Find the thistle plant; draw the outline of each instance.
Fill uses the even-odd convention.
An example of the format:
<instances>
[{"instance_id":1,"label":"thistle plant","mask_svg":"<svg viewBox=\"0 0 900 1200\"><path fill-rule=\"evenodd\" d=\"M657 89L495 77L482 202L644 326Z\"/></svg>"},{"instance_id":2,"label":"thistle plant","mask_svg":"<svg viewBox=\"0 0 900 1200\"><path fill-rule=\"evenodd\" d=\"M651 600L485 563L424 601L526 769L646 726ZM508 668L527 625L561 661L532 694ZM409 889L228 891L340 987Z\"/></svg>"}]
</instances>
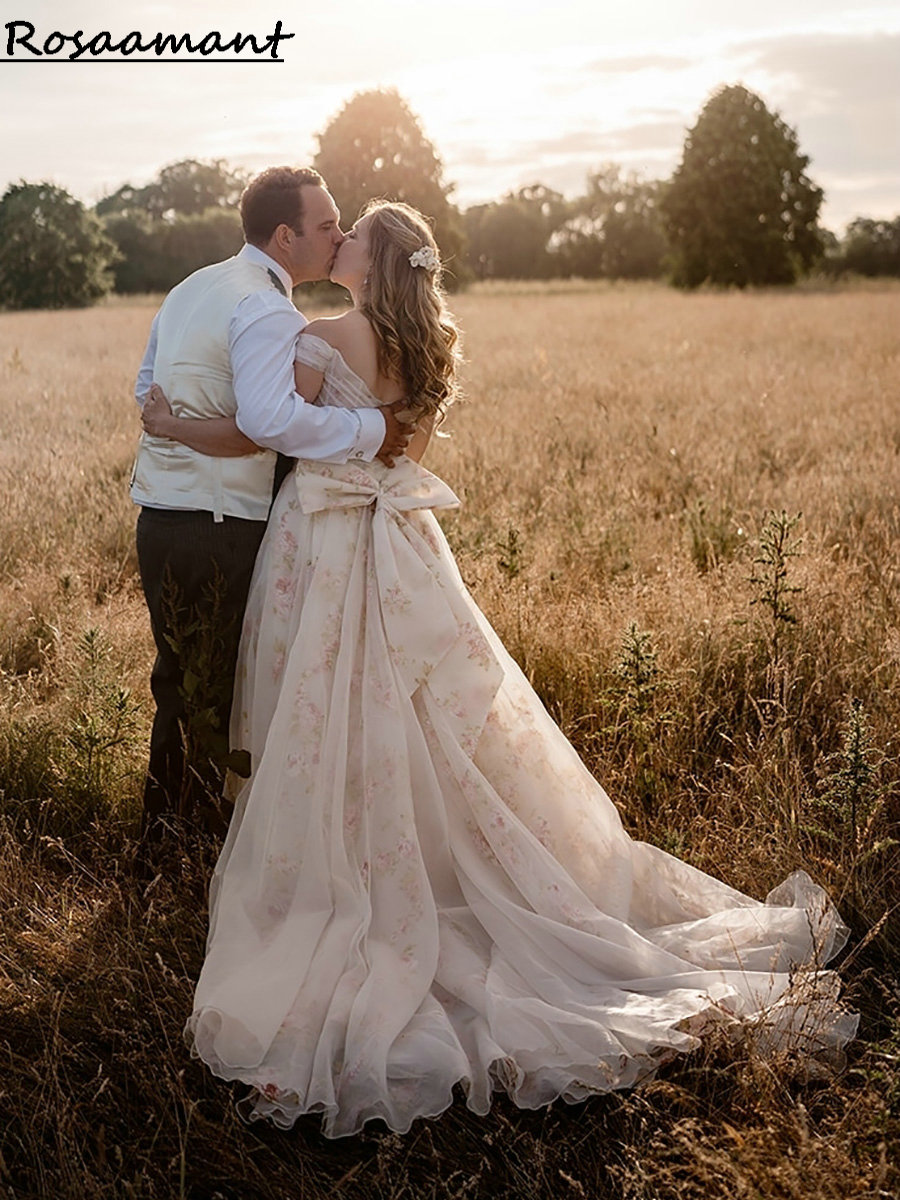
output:
<instances>
[{"instance_id":1,"label":"thistle plant","mask_svg":"<svg viewBox=\"0 0 900 1200\"><path fill-rule=\"evenodd\" d=\"M621 681L621 696L632 723L646 721L659 685L659 672L656 653L652 646L650 633L638 630L636 623L631 622L624 635L616 668L616 672Z\"/></svg>"},{"instance_id":2,"label":"thistle plant","mask_svg":"<svg viewBox=\"0 0 900 1200\"><path fill-rule=\"evenodd\" d=\"M515 594L517 642L520 659L523 665L527 656L523 636L522 613L522 591L520 579L524 566L523 548L519 532L515 527L509 526L505 542L499 543L497 564L508 584L513 587Z\"/></svg>"},{"instance_id":3,"label":"thistle plant","mask_svg":"<svg viewBox=\"0 0 900 1200\"><path fill-rule=\"evenodd\" d=\"M91 806L101 798L111 799L111 793L131 768L130 757L126 750L133 747L139 733L138 724L139 705L118 680L109 645L98 628L88 628L76 643L77 665L72 714L65 732L65 742L68 752L62 765L69 781Z\"/></svg>"},{"instance_id":4,"label":"thistle plant","mask_svg":"<svg viewBox=\"0 0 900 1200\"><path fill-rule=\"evenodd\" d=\"M824 760L826 771L821 778L819 794L813 803L823 815L833 819L835 827L829 829L818 825L809 828L833 844L850 849L855 867L874 855L900 845L894 837L878 837L879 820L889 793L881 778L886 756L876 745L871 725L859 698L852 698L848 705L841 728L841 749Z\"/></svg>"},{"instance_id":5,"label":"thistle plant","mask_svg":"<svg viewBox=\"0 0 900 1200\"><path fill-rule=\"evenodd\" d=\"M511 525L507 533L506 541L499 544L499 555L497 560L498 566L507 581L511 583L518 579L524 565L519 531Z\"/></svg>"},{"instance_id":6,"label":"thistle plant","mask_svg":"<svg viewBox=\"0 0 900 1200\"><path fill-rule=\"evenodd\" d=\"M619 720L611 733L618 734L625 724L634 787L646 807L656 798L659 790L659 777L654 765L654 753L662 728L672 722L673 713L659 710L659 694L663 683L650 633L639 630L635 622L630 622L624 634L615 670L619 681L610 691L619 702Z\"/></svg>"},{"instance_id":7,"label":"thistle plant","mask_svg":"<svg viewBox=\"0 0 900 1200\"><path fill-rule=\"evenodd\" d=\"M782 637L788 627L797 623L797 617L790 604L790 597L802 592L803 588L789 581L788 560L799 555L800 538L791 537L801 518L801 512L791 518L783 509L780 513L769 512L765 515L759 538L756 556L753 560L755 569L749 580L757 589L757 594L751 601L751 605L759 604L766 610L770 624L769 634L770 662L774 667L779 663Z\"/></svg>"}]
</instances>

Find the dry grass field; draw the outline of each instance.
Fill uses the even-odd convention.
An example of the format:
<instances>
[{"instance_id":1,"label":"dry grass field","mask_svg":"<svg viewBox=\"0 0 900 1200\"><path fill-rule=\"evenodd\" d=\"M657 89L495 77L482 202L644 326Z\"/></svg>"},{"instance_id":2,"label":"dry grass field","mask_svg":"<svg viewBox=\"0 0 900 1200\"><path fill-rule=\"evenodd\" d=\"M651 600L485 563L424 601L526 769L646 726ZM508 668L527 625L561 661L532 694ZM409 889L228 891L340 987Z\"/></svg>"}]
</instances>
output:
<instances>
[{"instance_id":1,"label":"dry grass field","mask_svg":"<svg viewBox=\"0 0 900 1200\"><path fill-rule=\"evenodd\" d=\"M760 897L798 866L827 886L853 931L840 968L848 1003L861 1013L860 1036L835 1070L811 1073L795 1062L762 1059L749 1039L735 1048L714 1045L671 1065L638 1091L522 1114L501 1100L487 1119L475 1119L462 1104L400 1139L374 1127L357 1139L327 1143L310 1117L289 1134L241 1125L231 1106L236 1094L189 1061L180 1038L205 940L205 885L217 848L197 841L149 886L130 874L148 724L151 641L136 571L128 477L139 425L130 390L153 312L152 302L115 302L91 311L0 315L0 1197L22 1200L325 1200L417 1200L491 1196L493 1200L870 1200L898 1195L900 1168L900 287L683 295L659 287L570 285L477 288L453 301L466 337L466 396L425 460L464 501L444 522L469 586L553 713L618 804L629 831Z\"/></svg>"}]
</instances>

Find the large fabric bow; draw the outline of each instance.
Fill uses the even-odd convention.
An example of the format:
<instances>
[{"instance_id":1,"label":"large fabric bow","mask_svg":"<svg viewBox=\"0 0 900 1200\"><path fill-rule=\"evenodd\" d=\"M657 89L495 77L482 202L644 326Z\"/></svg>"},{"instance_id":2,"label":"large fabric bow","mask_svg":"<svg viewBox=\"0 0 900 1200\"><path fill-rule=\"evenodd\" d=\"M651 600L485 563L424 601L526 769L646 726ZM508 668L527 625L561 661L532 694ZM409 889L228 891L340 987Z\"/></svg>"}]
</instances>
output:
<instances>
[{"instance_id":1,"label":"large fabric bow","mask_svg":"<svg viewBox=\"0 0 900 1200\"><path fill-rule=\"evenodd\" d=\"M410 697L425 683L460 743L472 754L504 672L481 627L476 606L467 593L447 548L442 549L438 528L407 519L416 510L458 506L459 500L447 484L409 459L389 471L352 466L311 465L294 473L301 510L308 514L334 509L372 507L369 525L370 551L368 556L369 596L377 599L380 618L396 673Z\"/></svg>"},{"instance_id":2,"label":"large fabric bow","mask_svg":"<svg viewBox=\"0 0 900 1200\"><path fill-rule=\"evenodd\" d=\"M428 509L459 506L459 500L446 483L411 460L405 460L379 478L377 465L373 470L350 465L333 467L322 464L306 465L294 474L302 512L309 514L327 509L373 505L382 512L386 509L403 512L415 509Z\"/></svg>"}]
</instances>

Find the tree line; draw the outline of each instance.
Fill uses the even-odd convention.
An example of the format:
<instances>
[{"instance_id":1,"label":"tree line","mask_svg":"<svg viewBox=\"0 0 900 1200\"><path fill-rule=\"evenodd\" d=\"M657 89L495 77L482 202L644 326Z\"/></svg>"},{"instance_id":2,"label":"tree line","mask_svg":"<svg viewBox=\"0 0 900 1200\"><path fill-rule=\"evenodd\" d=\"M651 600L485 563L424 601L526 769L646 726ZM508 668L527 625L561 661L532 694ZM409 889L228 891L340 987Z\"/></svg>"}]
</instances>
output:
<instances>
[{"instance_id":1,"label":"tree line","mask_svg":"<svg viewBox=\"0 0 900 1200\"><path fill-rule=\"evenodd\" d=\"M840 240L818 222L824 193L807 174L809 159L800 150L796 133L754 93L739 85L719 88L686 134L680 163L670 180L648 180L607 163L588 174L584 194L572 199L538 182L462 212L452 201L453 186L444 181L441 158L404 99L393 88L354 95L320 135L314 165L323 174L346 220L352 220L370 197L383 196L411 203L431 217L453 287L475 280L567 278L666 279L680 287L790 284L814 269L830 274L900 275L900 221L857 217ZM10 308L49 308L87 305L110 291L135 293L167 291L194 269L234 254L243 244L237 204L248 174L224 162L188 159L165 166L151 183L139 188L127 183L89 209L60 187L45 182L12 184L0 200L0 305Z\"/></svg>"}]
</instances>

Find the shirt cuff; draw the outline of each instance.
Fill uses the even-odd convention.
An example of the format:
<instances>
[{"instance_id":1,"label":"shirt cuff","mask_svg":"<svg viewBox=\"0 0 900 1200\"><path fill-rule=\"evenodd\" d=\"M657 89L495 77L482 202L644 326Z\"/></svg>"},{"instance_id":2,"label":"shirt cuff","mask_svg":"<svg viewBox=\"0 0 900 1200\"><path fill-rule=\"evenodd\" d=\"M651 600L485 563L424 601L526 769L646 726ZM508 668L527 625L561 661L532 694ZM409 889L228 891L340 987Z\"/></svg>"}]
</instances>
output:
<instances>
[{"instance_id":1,"label":"shirt cuff","mask_svg":"<svg viewBox=\"0 0 900 1200\"><path fill-rule=\"evenodd\" d=\"M384 441L386 430L386 424L383 414L377 409L368 409L364 408L354 410L359 419L359 431L355 446L350 455L350 459L361 459L368 462L374 458Z\"/></svg>"}]
</instances>

